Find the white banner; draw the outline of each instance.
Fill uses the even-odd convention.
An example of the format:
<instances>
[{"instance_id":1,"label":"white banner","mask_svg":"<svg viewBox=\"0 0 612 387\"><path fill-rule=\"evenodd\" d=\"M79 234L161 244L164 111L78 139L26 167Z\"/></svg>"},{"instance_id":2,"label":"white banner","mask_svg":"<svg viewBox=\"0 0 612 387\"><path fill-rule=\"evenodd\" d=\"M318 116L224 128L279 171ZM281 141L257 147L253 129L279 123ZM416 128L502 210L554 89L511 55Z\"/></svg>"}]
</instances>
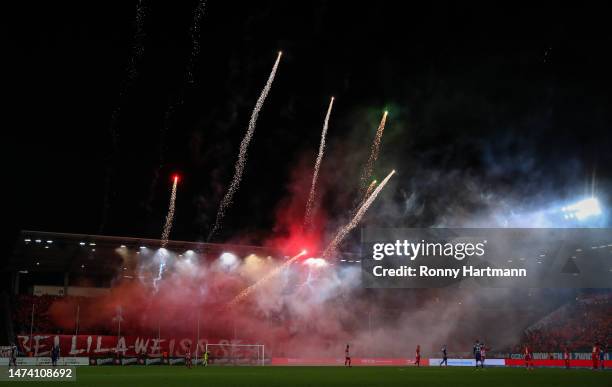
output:
<instances>
[{"instance_id":1,"label":"white banner","mask_svg":"<svg viewBox=\"0 0 612 387\"><path fill-rule=\"evenodd\" d=\"M448 358L448 366L468 366L475 367L476 365L475 359L466 359ZM505 359L485 359L484 366L505 366ZM439 366L442 361L442 358L429 358L429 366L435 366L433 367Z\"/></svg>"},{"instance_id":2,"label":"white banner","mask_svg":"<svg viewBox=\"0 0 612 387\"><path fill-rule=\"evenodd\" d=\"M16 361L18 366L51 366L52 362L50 357L17 357ZM89 365L89 357L59 357L57 364L59 366L84 366ZM9 358L0 358L0 366L9 366Z\"/></svg>"}]
</instances>

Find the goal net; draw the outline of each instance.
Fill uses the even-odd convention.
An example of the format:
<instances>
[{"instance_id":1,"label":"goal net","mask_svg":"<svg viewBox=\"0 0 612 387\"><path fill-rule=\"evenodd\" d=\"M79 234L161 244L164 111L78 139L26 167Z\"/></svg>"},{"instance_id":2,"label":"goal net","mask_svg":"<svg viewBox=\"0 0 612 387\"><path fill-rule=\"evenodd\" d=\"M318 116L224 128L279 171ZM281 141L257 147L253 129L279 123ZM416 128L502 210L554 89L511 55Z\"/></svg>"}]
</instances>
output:
<instances>
[{"instance_id":1,"label":"goal net","mask_svg":"<svg viewBox=\"0 0 612 387\"><path fill-rule=\"evenodd\" d=\"M208 352L208 365L264 365L265 346L261 344L206 344L205 350Z\"/></svg>"}]
</instances>

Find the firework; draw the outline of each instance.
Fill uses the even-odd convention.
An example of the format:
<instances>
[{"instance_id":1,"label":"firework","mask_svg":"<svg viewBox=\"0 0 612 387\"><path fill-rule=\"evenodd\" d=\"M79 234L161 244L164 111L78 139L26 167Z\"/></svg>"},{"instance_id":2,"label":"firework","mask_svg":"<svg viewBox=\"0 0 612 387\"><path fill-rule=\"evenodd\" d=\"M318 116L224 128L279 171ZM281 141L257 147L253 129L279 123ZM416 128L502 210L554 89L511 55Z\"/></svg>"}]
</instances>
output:
<instances>
[{"instance_id":1,"label":"firework","mask_svg":"<svg viewBox=\"0 0 612 387\"><path fill-rule=\"evenodd\" d=\"M369 197L364 201L349 223L344 226L339 230L330 244L328 245L323 254L324 257L328 257L332 253L337 250L337 248L344 238L358 225L368 209L382 190L389 180L395 173L393 169L382 182L377 186Z\"/></svg>"},{"instance_id":2,"label":"firework","mask_svg":"<svg viewBox=\"0 0 612 387\"><path fill-rule=\"evenodd\" d=\"M178 179L178 175L174 175L173 183L169 205L168 213L167 214L166 219L161 238L161 247L164 248L167 246L173 222L175 210L176 195L177 189Z\"/></svg>"},{"instance_id":3,"label":"firework","mask_svg":"<svg viewBox=\"0 0 612 387\"><path fill-rule=\"evenodd\" d=\"M192 24L190 30L190 34L191 38L192 46L191 54L188 60L186 68L186 82L193 85L194 81L193 71L194 63L199 54L200 50L200 23L205 11L206 5L206 0L200 0L197 5L194 11Z\"/></svg>"},{"instance_id":4,"label":"firework","mask_svg":"<svg viewBox=\"0 0 612 387\"><path fill-rule=\"evenodd\" d=\"M153 279L153 286L156 291L158 290L157 284L162 278L165 267L166 266L167 252L164 247L164 249L160 249L159 254L160 263L159 265L158 272L157 276Z\"/></svg>"},{"instance_id":5,"label":"firework","mask_svg":"<svg viewBox=\"0 0 612 387\"><path fill-rule=\"evenodd\" d=\"M242 300L250 295L253 291L281 273L284 269L288 267L299 258L307 254L307 250L303 250L303 251L291 258L286 261L281 265L275 268L269 272L263 277L253 284L241 291L228 305L230 307L234 306Z\"/></svg>"},{"instance_id":6,"label":"firework","mask_svg":"<svg viewBox=\"0 0 612 387\"><path fill-rule=\"evenodd\" d=\"M200 51L200 28L201 20L204 15L206 6L206 0L200 0L194 10L192 23L190 29L192 48L185 67L184 83L177 93L169 102L164 115L163 124L159 133L159 153L157 166L154 172L149 191L149 195L146 204L147 210L151 211L151 204L153 201L160 174L165 162L165 140L167 132L169 131L174 120L174 116L176 112L184 103L185 90L188 86L193 85L195 81L193 73L194 66Z\"/></svg>"},{"instance_id":7,"label":"firework","mask_svg":"<svg viewBox=\"0 0 612 387\"><path fill-rule=\"evenodd\" d=\"M377 180L373 180L368 187L364 196L362 200L365 201L370 194L371 194L376 186Z\"/></svg>"},{"instance_id":8,"label":"firework","mask_svg":"<svg viewBox=\"0 0 612 387\"><path fill-rule=\"evenodd\" d=\"M138 0L136 7L136 15L134 23L135 30L132 48L126 70L127 75L120 90L119 97L120 97L118 105L114 109L111 115L111 120L109 128L110 131L114 149L116 152L118 145L118 138L117 127L118 119L126 94L139 74L138 69L138 64L144 52L144 42L146 35L144 28L144 23L146 16L146 8L144 4L144 0Z\"/></svg>"},{"instance_id":9,"label":"firework","mask_svg":"<svg viewBox=\"0 0 612 387\"><path fill-rule=\"evenodd\" d=\"M306 207L304 222L304 228L308 228L312 221L313 210L314 202L316 194L316 185L318 177L320 166L323 158L325 147L325 143L329 120L334 100L334 97L331 98L325 118L322 131L318 155L315 164L312 181L311 187Z\"/></svg>"},{"instance_id":10,"label":"firework","mask_svg":"<svg viewBox=\"0 0 612 387\"><path fill-rule=\"evenodd\" d=\"M111 204L112 188L112 183L116 161L119 151L119 139L118 126L120 113L126 99L128 92L138 75L138 64L144 52L144 42L145 36L144 23L146 15L146 8L144 4L144 0L138 0L136 7L135 28L133 44L126 70L126 77L123 81L119 93L119 99L112 111L108 129L110 134L112 149L108 158L105 175L102 218L99 229L100 233L104 230Z\"/></svg>"},{"instance_id":11,"label":"firework","mask_svg":"<svg viewBox=\"0 0 612 387\"><path fill-rule=\"evenodd\" d=\"M389 112L385 111L377 129L375 137L371 147L371 152L368 160L362 172L361 179L361 192L365 192L367 182L371 177L374 165L379 156L380 146L383 134L388 113Z\"/></svg>"},{"instance_id":12,"label":"firework","mask_svg":"<svg viewBox=\"0 0 612 387\"><path fill-rule=\"evenodd\" d=\"M351 212L351 216L354 217L357 212L365 202L371 194L376 186L377 180L373 180L370 184L365 191L363 195L356 204Z\"/></svg>"},{"instance_id":13,"label":"firework","mask_svg":"<svg viewBox=\"0 0 612 387\"><path fill-rule=\"evenodd\" d=\"M220 227L227 208L231 205L234 195L238 190L247 160L247 153L249 144L254 134L257 118L271 87L283 52L279 52L271 72L265 86L260 95L252 112L247 131L240 145L238 157L235 167L234 175L229 187L219 206L215 222L206 240L210 241Z\"/></svg>"}]
</instances>

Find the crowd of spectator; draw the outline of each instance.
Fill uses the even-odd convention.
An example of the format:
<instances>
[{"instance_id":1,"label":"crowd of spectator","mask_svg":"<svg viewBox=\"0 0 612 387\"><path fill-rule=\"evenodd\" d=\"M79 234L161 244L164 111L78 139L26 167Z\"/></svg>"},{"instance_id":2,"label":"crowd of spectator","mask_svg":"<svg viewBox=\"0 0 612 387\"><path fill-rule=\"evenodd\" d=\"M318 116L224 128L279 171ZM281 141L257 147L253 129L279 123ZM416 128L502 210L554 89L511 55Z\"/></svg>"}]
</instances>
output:
<instances>
[{"instance_id":1,"label":"crowd of spectator","mask_svg":"<svg viewBox=\"0 0 612 387\"><path fill-rule=\"evenodd\" d=\"M512 351L519 354L526 344L534 352L561 352L566 348L573 352L589 352L596 341L604 345L612 341L612 296L606 294L578 298L546 316L525 330L519 344ZM53 303L60 299L66 300L69 296L64 297L47 295L38 296L30 295L20 295L12 300L13 324L14 332L18 335L30 335L30 328L35 333L74 334L75 327L60 327L52 321L49 311ZM87 334L108 334L105 330L94 332L89 330Z\"/></svg>"},{"instance_id":2,"label":"crowd of spectator","mask_svg":"<svg viewBox=\"0 0 612 387\"><path fill-rule=\"evenodd\" d=\"M527 345L535 352L562 352L566 347L572 352L590 352L595 343L607 344L612 337L612 298L608 295L597 295L586 297L580 297L547 316L525 331L521 343L516 349L520 352L521 348Z\"/></svg>"},{"instance_id":3,"label":"crowd of spectator","mask_svg":"<svg viewBox=\"0 0 612 387\"><path fill-rule=\"evenodd\" d=\"M42 295L39 296L23 294L15 297L12 301L11 307L13 319L12 318L14 332L18 335L29 335L31 330L34 333L69 334L74 334L76 326L76 309L74 323L70 323L69 326L61 326L54 321L50 313L51 307L53 303L61 300L66 301L74 300L76 305L78 303L85 304L93 300L88 297L64 296ZM97 327L95 328L88 328L87 334L101 334L99 335L111 334L109 328Z\"/></svg>"},{"instance_id":4,"label":"crowd of spectator","mask_svg":"<svg viewBox=\"0 0 612 387\"><path fill-rule=\"evenodd\" d=\"M19 295L13 301L12 310L13 308L13 327L15 332L19 335L25 335L29 334L31 329L35 332L58 333L57 328L50 319L49 310L53 302L59 298L58 296L44 295L40 296L28 295Z\"/></svg>"}]
</instances>

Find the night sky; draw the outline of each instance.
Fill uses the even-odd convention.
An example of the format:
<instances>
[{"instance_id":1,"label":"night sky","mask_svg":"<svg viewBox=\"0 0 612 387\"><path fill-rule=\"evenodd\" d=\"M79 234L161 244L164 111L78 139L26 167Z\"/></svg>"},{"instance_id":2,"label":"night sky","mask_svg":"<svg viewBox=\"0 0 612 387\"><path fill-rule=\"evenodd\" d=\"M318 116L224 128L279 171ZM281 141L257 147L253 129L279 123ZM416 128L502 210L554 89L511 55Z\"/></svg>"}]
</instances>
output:
<instances>
[{"instance_id":1,"label":"night sky","mask_svg":"<svg viewBox=\"0 0 612 387\"><path fill-rule=\"evenodd\" d=\"M394 167L399 173L366 220L374 225L431 226L457 216L482 212L483 202L463 194L482 192L496 200L506 194L525 208L553 197L562 201L580 192L596 170L598 193L609 204L612 108L611 68L612 33L607 12L594 6L565 7L560 4L519 6L516 2L468 5L464 2L430 2L427 6L395 1L354 2L334 1L208 1L201 24L200 51L193 68L195 83L185 86L185 69L192 45L189 30L196 2L144 1L146 8L142 41L144 50L131 83L126 72L134 41L135 1L103 2L25 2L5 16L10 54L4 57L12 69L4 74L10 84L3 128L7 175L4 186L8 199L10 238L14 241L21 229L158 238L161 234L173 172L181 173L173 240L204 240L233 171L234 161L252 109L280 49L284 53L274 85L259 118L241 188L216 240L220 242L244 233L253 244L272 233L278 208L311 172L329 96L336 96L322 173L322 206L333 220L347 215L342 203L352 197L381 113L390 110L376 175L381 178ZM163 142L165 162L156 185L151 186L157 166L165 111L182 95L183 104L178 104ZM109 126L112 110L118 107L118 152L113 165ZM101 228L106 174L111 162L113 172L108 220Z\"/></svg>"}]
</instances>

